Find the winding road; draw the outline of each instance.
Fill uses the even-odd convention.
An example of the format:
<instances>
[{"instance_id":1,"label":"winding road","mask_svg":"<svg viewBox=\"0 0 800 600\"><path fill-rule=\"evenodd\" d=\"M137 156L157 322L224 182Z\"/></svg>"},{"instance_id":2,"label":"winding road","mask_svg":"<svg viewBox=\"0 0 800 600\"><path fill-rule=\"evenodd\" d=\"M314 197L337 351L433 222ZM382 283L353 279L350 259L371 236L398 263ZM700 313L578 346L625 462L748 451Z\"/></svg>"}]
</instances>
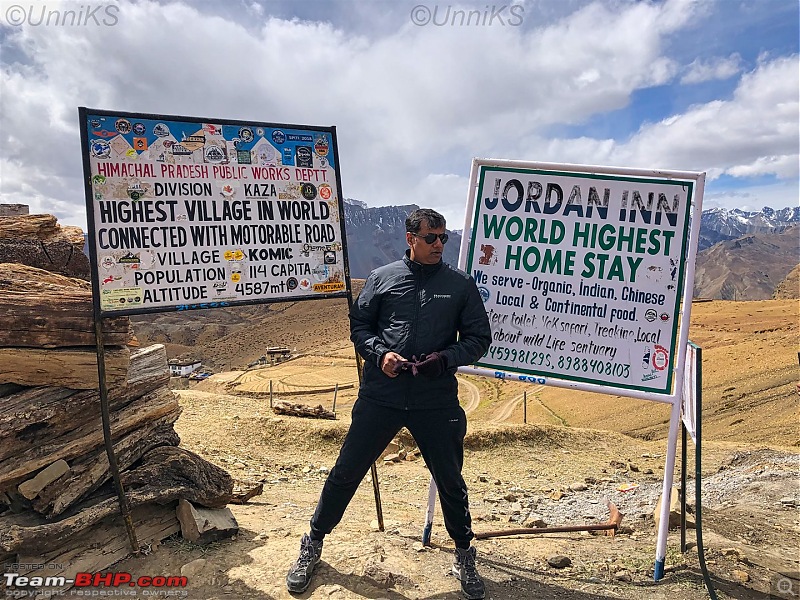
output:
<instances>
[{"instance_id":1,"label":"winding road","mask_svg":"<svg viewBox=\"0 0 800 600\"><path fill-rule=\"evenodd\" d=\"M525 396L523 393L504 402L493 412L489 422L498 423L509 420L517 409L523 403ZM562 425L567 426L566 421L541 401L537 393L545 388L542 384L531 387L528 394L529 398L533 398L542 408L552 416L555 421Z\"/></svg>"},{"instance_id":2,"label":"winding road","mask_svg":"<svg viewBox=\"0 0 800 600\"><path fill-rule=\"evenodd\" d=\"M480 392L477 386L464 378L459 377L459 382L469 389L469 396L463 404L463 409L467 415L474 411L479 406L480 400Z\"/></svg>"}]
</instances>

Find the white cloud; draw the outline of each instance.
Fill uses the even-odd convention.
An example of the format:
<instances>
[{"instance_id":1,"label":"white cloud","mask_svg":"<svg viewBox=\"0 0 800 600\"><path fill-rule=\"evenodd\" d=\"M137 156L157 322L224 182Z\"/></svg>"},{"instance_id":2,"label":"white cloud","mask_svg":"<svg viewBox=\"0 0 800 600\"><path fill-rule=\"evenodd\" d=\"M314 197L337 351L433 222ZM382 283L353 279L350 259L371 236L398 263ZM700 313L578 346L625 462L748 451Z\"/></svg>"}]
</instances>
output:
<instances>
[{"instance_id":1,"label":"white cloud","mask_svg":"<svg viewBox=\"0 0 800 600\"><path fill-rule=\"evenodd\" d=\"M428 175L419 183L408 197L408 202L424 207L433 207L445 217L449 229L459 230L464 228L464 211L468 198L469 178L453 174L435 174Z\"/></svg>"},{"instance_id":2,"label":"white cloud","mask_svg":"<svg viewBox=\"0 0 800 600\"><path fill-rule=\"evenodd\" d=\"M722 80L727 79L737 74L741 71L742 59L738 53L734 53L726 58L719 57L706 61L697 58L687 67L685 73L680 80L681 84L693 84L713 80Z\"/></svg>"},{"instance_id":3,"label":"white cloud","mask_svg":"<svg viewBox=\"0 0 800 600\"><path fill-rule=\"evenodd\" d=\"M798 117L800 110L797 91L800 84L798 72L798 56L777 58L762 64L742 77L732 99L725 101L715 101L692 107L683 114L642 129L617 155L630 163L694 170L720 169L732 175L777 174L781 176L797 175L798 161Z\"/></svg>"},{"instance_id":4,"label":"white cloud","mask_svg":"<svg viewBox=\"0 0 800 600\"><path fill-rule=\"evenodd\" d=\"M521 27L417 27L410 20L411 3L373 6L345 3L345 19L312 21L306 6L303 18L276 18L273 14L290 14L292 4L245 1L237 4L213 5L120 1L119 23L112 27L27 27L11 31L2 41L0 124L0 166L3 201L31 204L33 210L56 214L63 223L85 226L82 172L76 107L337 126L344 195L376 205L415 203L431 205L461 228L470 162L474 156L706 170L740 176L761 173L791 174L791 157L797 154L797 56L766 61L742 78L733 100L701 104L662 122L646 125L627 142L591 138L553 139L547 132L555 125L578 126L591 118L626 107L637 89L670 84L680 72L679 63L664 53L670 36L699 24L710 5L692 0L669 0L663 3L581 2L578 9L543 10L547 3L525 2L525 21ZM325 3L324 14L331 14L339 4ZM375 18L375 30L365 27Z\"/></svg>"},{"instance_id":5,"label":"white cloud","mask_svg":"<svg viewBox=\"0 0 800 600\"><path fill-rule=\"evenodd\" d=\"M693 106L686 111L652 124L646 124L626 142L581 138L549 140L536 136L529 137L518 151L523 154L526 148L539 147L555 161L590 164L600 164L659 169L706 171L710 180L726 174L738 177L774 175L780 178L796 178L798 174L798 150L800 146L798 90L800 86L797 55L760 63L757 68L742 77L731 100L717 100Z\"/></svg>"},{"instance_id":6,"label":"white cloud","mask_svg":"<svg viewBox=\"0 0 800 600\"><path fill-rule=\"evenodd\" d=\"M767 185L753 186L737 190L713 191L713 183L711 189L707 188L704 196L703 205L704 209L716 207L731 209L736 208L753 211L759 211L765 207L775 208L797 206L800 195L800 188L796 179L793 181L787 180Z\"/></svg>"},{"instance_id":7,"label":"white cloud","mask_svg":"<svg viewBox=\"0 0 800 600\"><path fill-rule=\"evenodd\" d=\"M727 169L726 173L735 177L751 177L763 175L774 175L780 178L785 178L796 177L798 173L798 156L796 155L768 156L760 156L750 163L738 165Z\"/></svg>"}]
</instances>

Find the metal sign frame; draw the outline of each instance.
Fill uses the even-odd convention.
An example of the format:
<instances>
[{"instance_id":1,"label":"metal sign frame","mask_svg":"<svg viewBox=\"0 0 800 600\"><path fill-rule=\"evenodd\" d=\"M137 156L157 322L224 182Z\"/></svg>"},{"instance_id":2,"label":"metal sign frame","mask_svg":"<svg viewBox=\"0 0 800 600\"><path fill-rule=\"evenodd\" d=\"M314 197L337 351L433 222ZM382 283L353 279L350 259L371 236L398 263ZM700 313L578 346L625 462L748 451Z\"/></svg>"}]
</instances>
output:
<instances>
[{"instance_id":1,"label":"metal sign frame","mask_svg":"<svg viewBox=\"0 0 800 600\"><path fill-rule=\"evenodd\" d=\"M680 321L679 331L673 337L669 354L668 377L667 385L658 390L643 389L639 386L621 385L612 381L596 381L590 372L586 377L568 379L546 370L505 368L477 363L472 373L503 378L502 373L513 373L523 380L534 380L538 383L586 391L618 395L673 404L680 401L683 369L688 334L695 261L705 178L705 173L695 172L635 169L601 166L578 165L475 158L472 164L464 229L459 258L459 267L471 274L475 252L475 237L472 232L478 229L476 203L481 202L481 179L487 169L561 176L571 176L604 180L616 178L626 181L637 181L645 184L663 182L691 184L693 188L687 196L687 205L683 208L689 235L681 241L681 260L679 277L680 293L676 293L674 312L670 317L676 325Z\"/></svg>"},{"instance_id":2,"label":"metal sign frame","mask_svg":"<svg viewBox=\"0 0 800 600\"><path fill-rule=\"evenodd\" d=\"M93 292L101 303L101 315L126 315L317 299L344 298L351 294L336 128L332 127L113 111L80 107L79 112ZM306 202L301 222L318 206L337 224L335 228L319 215L311 216L334 231L335 240L302 239L299 220L285 215L276 220L293 221L283 230L291 233L276 248L268 248L256 243L236 243L226 234L225 242L217 242L215 227L230 226L243 239L242 222L261 223L276 213L271 203ZM120 242L100 257L98 212L117 224L124 203L125 218L137 220L145 226L123 228L140 234L123 240L147 241L147 248L131 248ZM189 285L180 270L188 264L184 247L192 221L214 233L214 241L201 244L206 268L196 269L202 285ZM179 283L170 289L170 298L146 303L147 286L119 285L116 279L146 282L159 274L154 256L168 264L159 264ZM256 170L268 167L232 160L234 151L249 156L261 144L270 149L270 174L287 180L282 186L274 176L253 180ZM280 264L294 259L302 269L280 276L280 281L260 281L267 276L266 266ZM164 177L163 155L181 147L178 175ZM333 173L333 179L317 186L294 175L296 171ZM97 170L112 153L117 153L113 182ZM269 197L257 200L244 186L244 178L252 189L259 184ZM150 158L155 145L168 143L159 160ZM309 260L312 253L321 255L312 277ZM307 149L317 138L325 155ZM247 264L254 254L264 261L260 266ZM112 293L119 306L101 302ZM173 136L169 126L182 131L182 141ZM104 279L100 278L100 263L110 271ZM331 271L336 284L322 283ZM197 177L195 181L182 175L190 170ZM186 136L186 130L211 133ZM300 190L300 198L293 191L283 192L292 186ZM306 155L300 168L299 148ZM308 261L297 260L304 251ZM150 261L148 274L144 254ZM276 146L283 150L276 158ZM237 211L228 207L235 202Z\"/></svg>"}]
</instances>

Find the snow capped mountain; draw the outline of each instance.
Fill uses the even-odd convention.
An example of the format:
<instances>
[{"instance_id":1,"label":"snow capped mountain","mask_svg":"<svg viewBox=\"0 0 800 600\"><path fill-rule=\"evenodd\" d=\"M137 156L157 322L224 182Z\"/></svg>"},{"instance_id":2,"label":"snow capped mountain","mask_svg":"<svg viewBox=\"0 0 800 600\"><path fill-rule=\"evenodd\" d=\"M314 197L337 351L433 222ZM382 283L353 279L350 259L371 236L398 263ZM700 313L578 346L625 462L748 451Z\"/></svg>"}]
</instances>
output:
<instances>
[{"instance_id":1,"label":"snow capped mountain","mask_svg":"<svg viewBox=\"0 0 800 600\"><path fill-rule=\"evenodd\" d=\"M700 237L697 250L703 250L719 242L738 238L744 235L754 233L779 233L794 224L800 223L800 206L783 208L778 210L766 207L760 211L744 211L740 209L713 208L703 211L701 222Z\"/></svg>"}]
</instances>

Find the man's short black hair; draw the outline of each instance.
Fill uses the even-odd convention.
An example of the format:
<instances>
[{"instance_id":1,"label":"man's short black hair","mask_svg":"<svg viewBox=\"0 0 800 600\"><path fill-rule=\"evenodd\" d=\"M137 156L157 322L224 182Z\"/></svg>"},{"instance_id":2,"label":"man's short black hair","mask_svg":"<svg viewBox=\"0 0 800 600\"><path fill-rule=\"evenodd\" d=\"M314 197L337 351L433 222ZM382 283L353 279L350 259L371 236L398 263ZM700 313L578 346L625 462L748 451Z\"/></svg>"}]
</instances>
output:
<instances>
[{"instance_id":1,"label":"man's short black hair","mask_svg":"<svg viewBox=\"0 0 800 600\"><path fill-rule=\"evenodd\" d=\"M406 219L405 224L407 232L416 233L420 231L423 221L426 221L430 229L446 228L446 220L441 214L431 209L421 208L410 213Z\"/></svg>"}]
</instances>

